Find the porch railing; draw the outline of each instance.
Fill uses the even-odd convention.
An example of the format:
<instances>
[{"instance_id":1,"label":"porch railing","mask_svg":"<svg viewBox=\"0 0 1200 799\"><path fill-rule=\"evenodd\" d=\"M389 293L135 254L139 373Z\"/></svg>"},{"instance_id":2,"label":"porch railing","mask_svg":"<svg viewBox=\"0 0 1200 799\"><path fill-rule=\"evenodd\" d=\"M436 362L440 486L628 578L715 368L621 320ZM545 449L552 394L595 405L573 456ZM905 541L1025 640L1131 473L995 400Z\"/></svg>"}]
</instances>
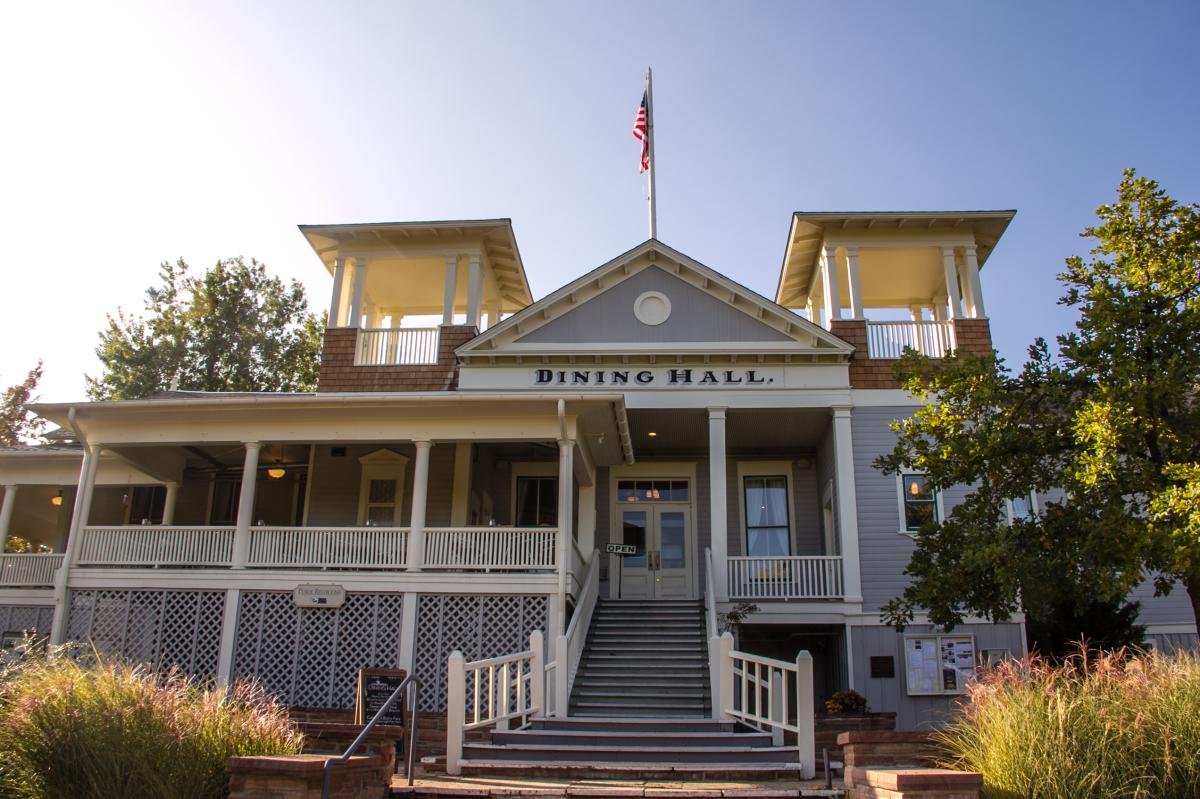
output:
<instances>
[{"instance_id":1,"label":"porch railing","mask_svg":"<svg viewBox=\"0 0 1200 799\"><path fill-rule=\"evenodd\" d=\"M63 554L43 553L30 553L26 554L0 554L0 586L11 587L53 587L54 577L63 560Z\"/></svg>"},{"instance_id":2,"label":"porch railing","mask_svg":"<svg viewBox=\"0 0 1200 799\"><path fill-rule=\"evenodd\" d=\"M842 556L798 556L762 557L736 556L728 558L728 579L730 600L757 599L839 599L844 597Z\"/></svg>"},{"instance_id":3,"label":"porch railing","mask_svg":"<svg viewBox=\"0 0 1200 799\"><path fill-rule=\"evenodd\" d=\"M719 704L721 716L728 719L737 719L758 729L771 732L775 746L783 746L785 732L795 732L797 754L802 778L811 779L815 772L815 726L813 682L813 661L809 652L801 650L792 663L733 650L733 636L726 631L720 639L720 675Z\"/></svg>"},{"instance_id":4,"label":"porch railing","mask_svg":"<svg viewBox=\"0 0 1200 799\"><path fill-rule=\"evenodd\" d=\"M470 662L466 662L461 651L455 650L450 654L447 664L447 733L446 772L452 775L460 774L464 735L466 730L495 725L501 729L507 728L508 720L538 715L543 712L545 700L545 675L543 634L535 630L530 637L528 650L508 655Z\"/></svg>"},{"instance_id":5,"label":"porch railing","mask_svg":"<svg viewBox=\"0 0 1200 799\"><path fill-rule=\"evenodd\" d=\"M425 328L399 328L359 329L354 365L365 366L434 364L438 363L439 331L437 327Z\"/></svg>"},{"instance_id":6,"label":"porch railing","mask_svg":"<svg viewBox=\"0 0 1200 799\"><path fill-rule=\"evenodd\" d=\"M866 322L868 358L877 359L899 359L907 347L930 357L942 357L956 347L953 321L922 321L870 321Z\"/></svg>"},{"instance_id":7,"label":"porch railing","mask_svg":"<svg viewBox=\"0 0 1200 799\"><path fill-rule=\"evenodd\" d=\"M84 526L79 559L79 565L130 566L229 566L232 561L234 527L145 525L141 526Z\"/></svg>"},{"instance_id":8,"label":"porch railing","mask_svg":"<svg viewBox=\"0 0 1200 799\"><path fill-rule=\"evenodd\" d=\"M408 527L253 527L250 531L250 548L248 566L259 568L341 568L391 570L404 569L407 559Z\"/></svg>"},{"instance_id":9,"label":"porch railing","mask_svg":"<svg viewBox=\"0 0 1200 799\"><path fill-rule=\"evenodd\" d=\"M424 568L431 569L476 570L529 570L552 569L556 567L557 528L486 527L482 528L425 528Z\"/></svg>"},{"instance_id":10,"label":"porch railing","mask_svg":"<svg viewBox=\"0 0 1200 799\"><path fill-rule=\"evenodd\" d=\"M572 618L564 634L558 636L555 642L554 681L554 715L564 717L569 716L569 699L590 627L599 592L599 575L600 557L597 549L589 560Z\"/></svg>"}]
</instances>

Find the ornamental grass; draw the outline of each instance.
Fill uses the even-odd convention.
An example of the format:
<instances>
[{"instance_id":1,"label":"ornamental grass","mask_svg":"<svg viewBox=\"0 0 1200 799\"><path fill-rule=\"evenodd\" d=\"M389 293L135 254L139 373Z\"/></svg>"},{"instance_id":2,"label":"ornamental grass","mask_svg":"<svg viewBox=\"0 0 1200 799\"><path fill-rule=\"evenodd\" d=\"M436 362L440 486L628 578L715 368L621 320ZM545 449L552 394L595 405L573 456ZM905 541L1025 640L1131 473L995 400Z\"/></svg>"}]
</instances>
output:
<instances>
[{"instance_id":1,"label":"ornamental grass","mask_svg":"<svg viewBox=\"0 0 1200 799\"><path fill-rule=\"evenodd\" d=\"M986 799L1195 799L1200 796L1200 658L1193 654L1164 655L1156 653L1132 655L1123 651L1096 654L1083 651L1058 667L1037 659L1008 663L983 671L969 687L959 717L936 736L949 754L947 766L983 773Z\"/></svg>"},{"instance_id":2,"label":"ornamental grass","mask_svg":"<svg viewBox=\"0 0 1200 799\"><path fill-rule=\"evenodd\" d=\"M6 667L0 675L0 796L18 799L218 799L229 794L224 762L231 756L299 753L302 738L288 719L287 710L253 683L239 683L227 688L205 688L173 670L164 673L95 655L79 659L78 653L59 650Z\"/></svg>"}]
</instances>

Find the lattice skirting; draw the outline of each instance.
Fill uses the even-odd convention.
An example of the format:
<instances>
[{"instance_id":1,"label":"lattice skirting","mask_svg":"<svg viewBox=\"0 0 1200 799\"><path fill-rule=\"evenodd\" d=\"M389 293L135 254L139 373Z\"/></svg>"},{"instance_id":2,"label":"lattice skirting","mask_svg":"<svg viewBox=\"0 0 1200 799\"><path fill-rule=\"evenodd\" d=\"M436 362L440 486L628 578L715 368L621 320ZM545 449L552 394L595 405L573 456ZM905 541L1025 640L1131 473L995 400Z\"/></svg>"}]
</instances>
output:
<instances>
[{"instance_id":1,"label":"lattice skirting","mask_svg":"<svg viewBox=\"0 0 1200 799\"><path fill-rule=\"evenodd\" d=\"M185 673L202 680L215 679L217 671L225 591L117 590L77 590L71 592L67 635L71 641L90 642L99 652L162 668L175 666Z\"/></svg>"},{"instance_id":2,"label":"lattice skirting","mask_svg":"<svg viewBox=\"0 0 1200 799\"><path fill-rule=\"evenodd\" d=\"M422 710L441 712L446 709L446 665L449 654L456 649L462 651L468 661L515 653L526 649L532 631L548 629L548 597L533 595L421 595L419 599L417 625L417 636L414 647L416 671L422 682Z\"/></svg>"},{"instance_id":3,"label":"lattice skirting","mask_svg":"<svg viewBox=\"0 0 1200 799\"><path fill-rule=\"evenodd\" d=\"M45 637L50 635L53 621L54 610L53 606L34 606L0 605L0 633L30 633L38 637Z\"/></svg>"},{"instance_id":4,"label":"lattice skirting","mask_svg":"<svg viewBox=\"0 0 1200 799\"><path fill-rule=\"evenodd\" d=\"M267 689L289 705L314 708L348 708L354 705L357 671L365 667L399 668L403 597L400 593L349 593L341 608L296 608L290 592L243 591L240 595L234 654L233 672L236 677L252 677L261 681Z\"/></svg>"}]
</instances>

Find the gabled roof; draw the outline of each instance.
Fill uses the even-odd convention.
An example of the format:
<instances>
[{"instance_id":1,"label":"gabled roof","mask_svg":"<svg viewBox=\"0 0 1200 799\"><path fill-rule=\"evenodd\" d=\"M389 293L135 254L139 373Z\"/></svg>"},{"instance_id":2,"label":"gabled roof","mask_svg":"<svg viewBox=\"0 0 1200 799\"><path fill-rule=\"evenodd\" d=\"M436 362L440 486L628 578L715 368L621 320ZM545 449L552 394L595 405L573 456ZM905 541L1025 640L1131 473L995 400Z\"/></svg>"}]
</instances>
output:
<instances>
[{"instance_id":1,"label":"gabled roof","mask_svg":"<svg viewBox=\"0 0 1200 799\"><path fill-rule=\"evenodd\" d=\"M770 352L848 357L854 349L850 344L800 316L684 254L652 238L618 256L536 302L458 348L456 354L465 359L511 355L563 354L571 351L587 354L615 354L625 350L621 342L602 342L580 345L545 345L520 343L520 339L601 295L647 268L656 266L702 292L773 329L779 341L748 342L726 341L672 342L661 345L661 352L675 354L689 352L755 354ZM639 351L649 352L645 344Z\"/></svg>"}]
</instances>

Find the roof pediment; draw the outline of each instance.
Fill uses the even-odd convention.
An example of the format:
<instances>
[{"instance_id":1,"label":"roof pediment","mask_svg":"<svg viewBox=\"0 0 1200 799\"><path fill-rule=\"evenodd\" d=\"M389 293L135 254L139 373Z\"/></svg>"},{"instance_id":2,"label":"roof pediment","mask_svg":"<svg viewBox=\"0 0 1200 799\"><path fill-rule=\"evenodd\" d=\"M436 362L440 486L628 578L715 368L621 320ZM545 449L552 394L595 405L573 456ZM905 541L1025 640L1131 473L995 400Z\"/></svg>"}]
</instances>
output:
<instances>
[{"instance_id":1,"label":"roof pediment","mask_svg":"<svg viewBox=\"0 0 1200 799\"><path fill-rule=\"evenodd\" d=\"M846 342L792 312L660 242L649 240L536 302L459 348L456 353L466 361L512 357L665 355L698 354L821 356L822 360L847 358L853 348Z\"/></svg>"}]
</instances>

